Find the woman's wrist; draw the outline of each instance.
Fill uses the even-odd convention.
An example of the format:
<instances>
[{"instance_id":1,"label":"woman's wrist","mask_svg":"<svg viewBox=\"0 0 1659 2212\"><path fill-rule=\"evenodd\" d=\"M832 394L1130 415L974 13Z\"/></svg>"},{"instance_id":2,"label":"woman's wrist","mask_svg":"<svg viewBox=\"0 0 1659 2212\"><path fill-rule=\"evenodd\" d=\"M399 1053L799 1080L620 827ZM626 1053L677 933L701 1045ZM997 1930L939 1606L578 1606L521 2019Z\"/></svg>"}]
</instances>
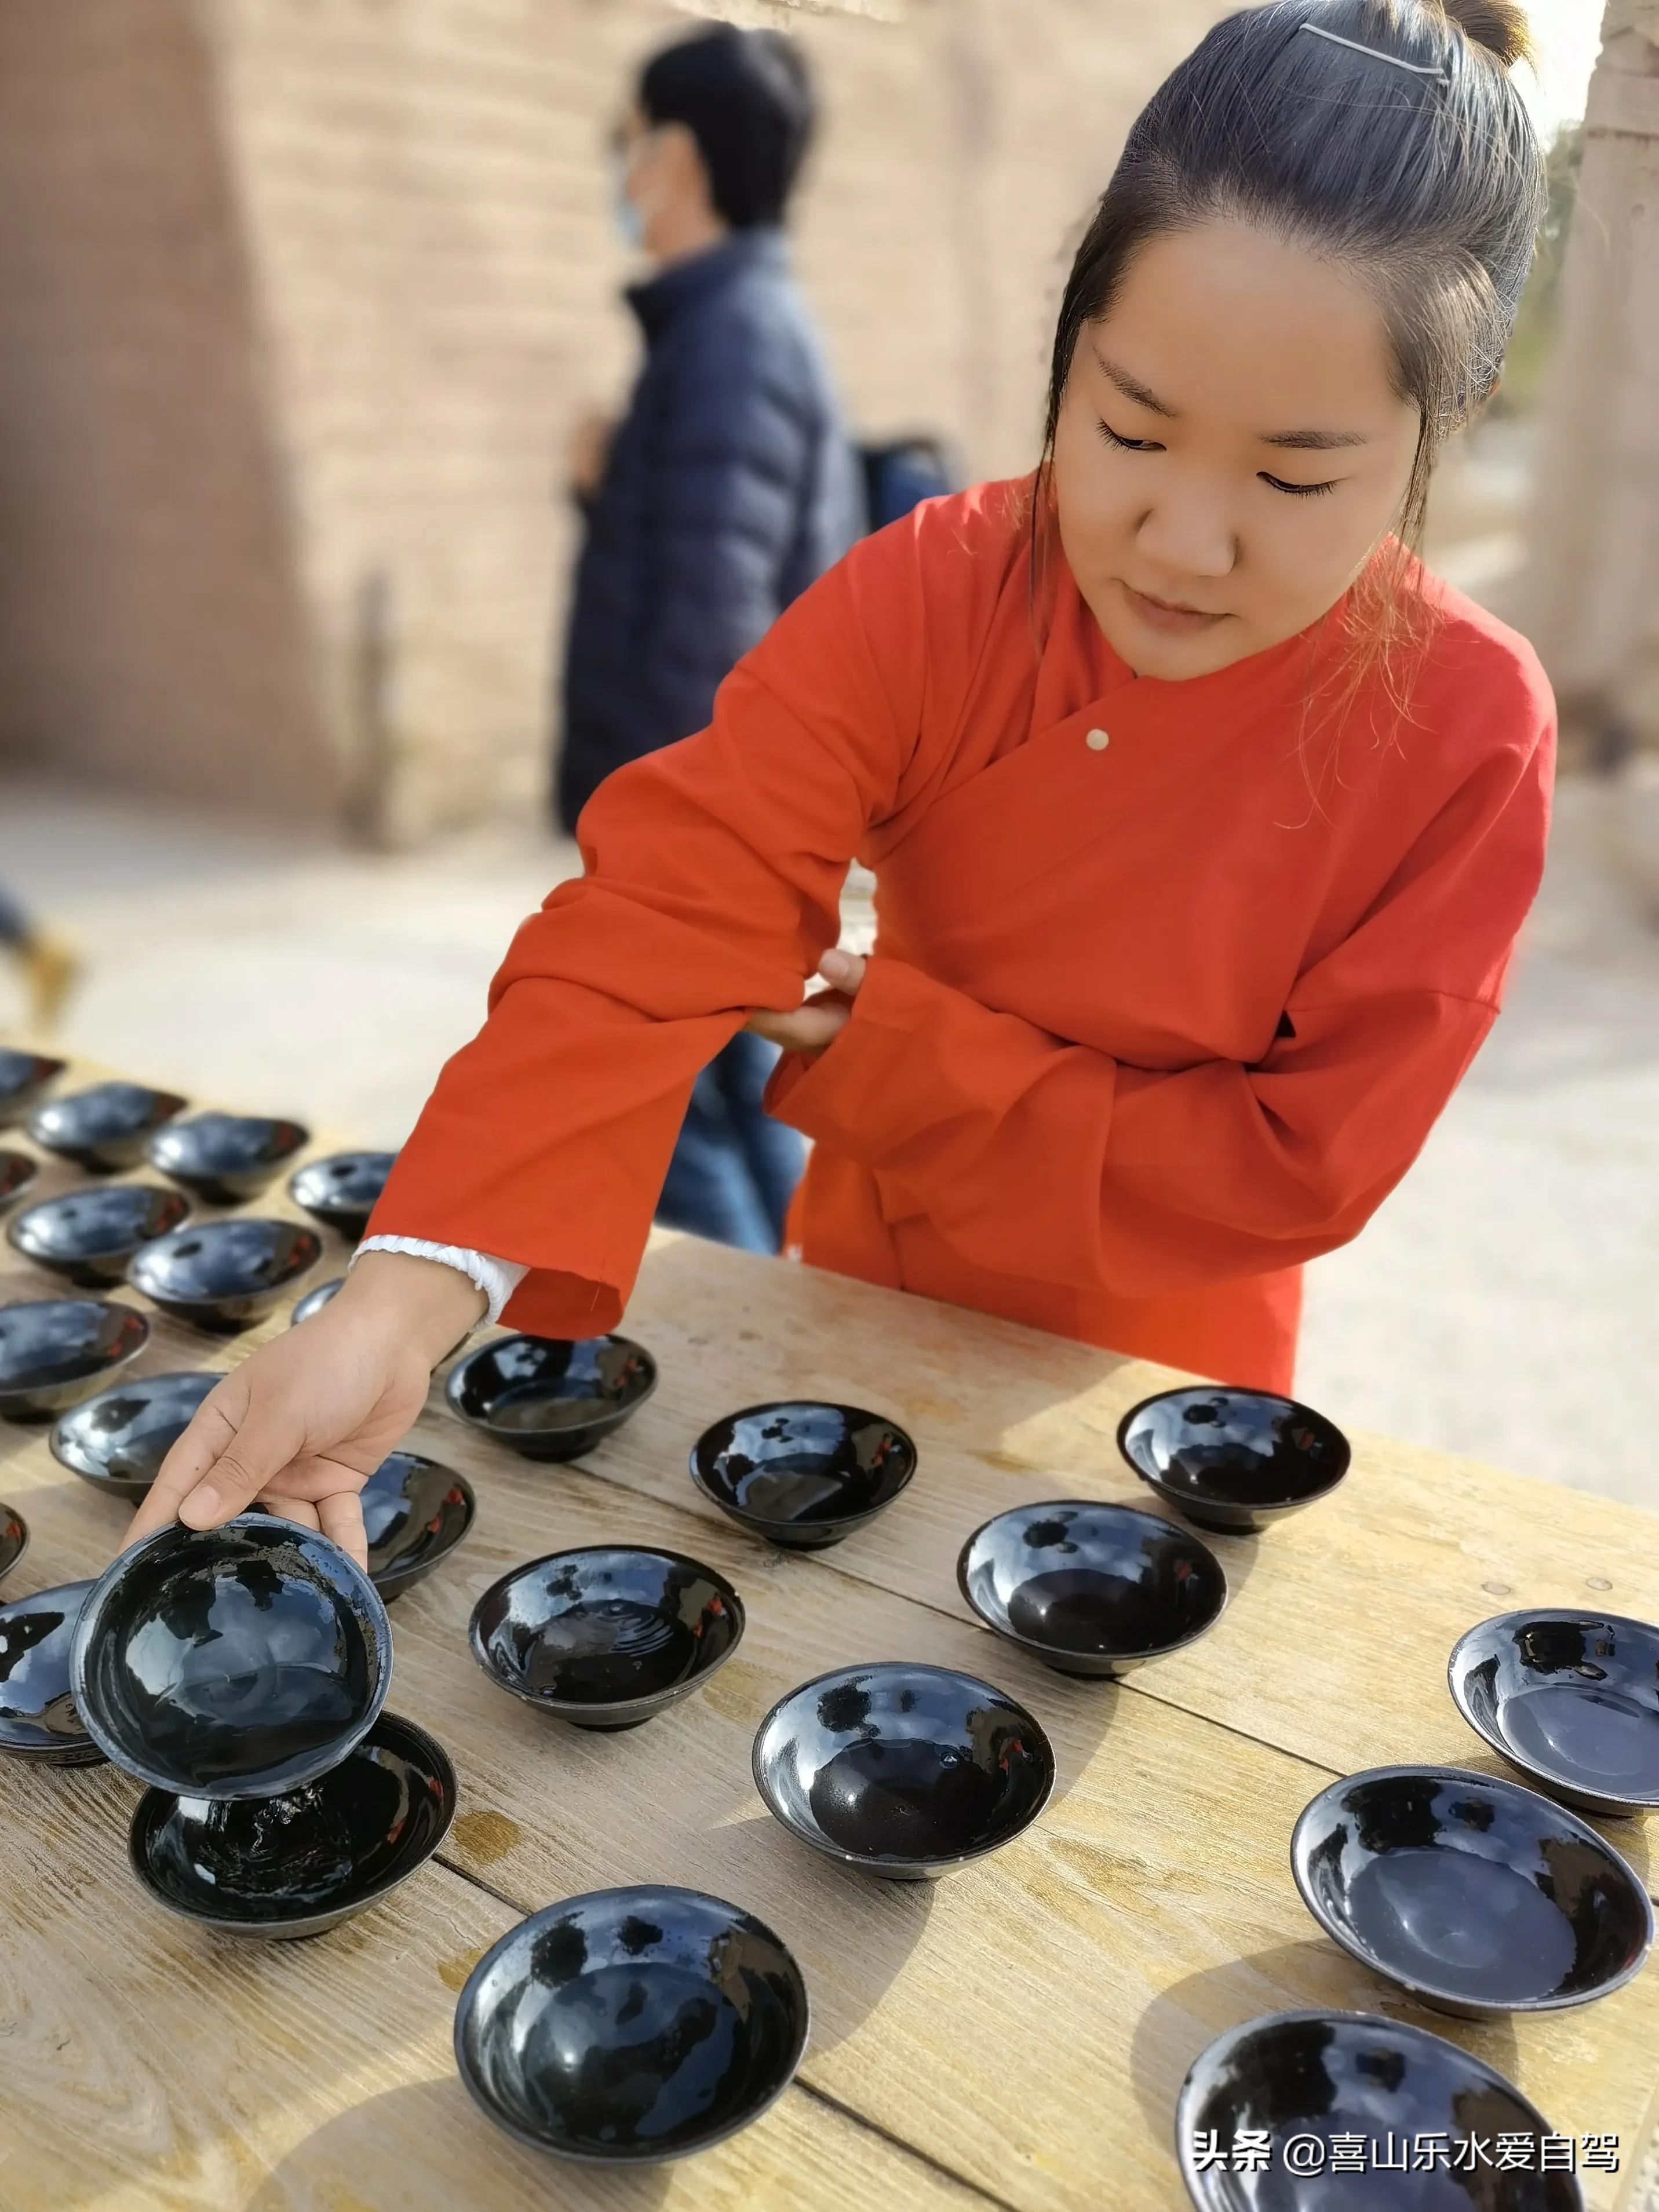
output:
<instances>
[{"instance_id":1,"label":"woman's wrist","mask_svg":"<svg viewBox=\"0 0 1659 2212\"><path fill-rule=\"evenodd\" d=\"M483 1291L459 1269L442 1262L396 1252L370 1251L356 1259L333 1304L415 1346L429 1368L436 1366L486 1315L489 1303Z\"/></svg>"}]
</instances>

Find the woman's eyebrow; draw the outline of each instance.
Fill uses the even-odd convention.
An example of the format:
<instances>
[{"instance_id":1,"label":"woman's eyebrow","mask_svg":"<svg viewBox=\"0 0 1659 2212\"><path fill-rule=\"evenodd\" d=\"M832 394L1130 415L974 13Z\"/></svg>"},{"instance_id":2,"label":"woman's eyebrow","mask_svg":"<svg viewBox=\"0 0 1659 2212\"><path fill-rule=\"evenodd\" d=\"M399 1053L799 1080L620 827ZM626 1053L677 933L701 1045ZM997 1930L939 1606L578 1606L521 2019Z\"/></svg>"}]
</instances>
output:
<instances>
[{"instance_id":1,"label":"woman's eyebrow","mask_svg":"<svg viewBox=\"0 0 1659 2212\"><path fill-rule=\"evenodd\" d=\"M1331 451L1364 446L1372 441L1364 433L1302 428L1280 434L1264 434L1260 442L1277 448L1312 451ZM1101 372L1127 399L1167 419L1179 419L1179 411L1163 400L1121 366L1110 361L1095 347L1091 347Z\"/></svg>"},{"instance_id":2,"label":"woman's eyebrow","mask_svg":"<svg viewBox=\"0 0 1659 2212\"><path fill-rule=\"evenodd\" d=\"M1366 434L1359 433L1306 429L1263 436L1261 442L1274 447L1315 451L1326 451L1364 446L1372 442Z\"/></svg>"},{"instance_id":3,"label":"woman's eyebrow","mask_svg":"<svg viewBox=\"0 0 1659 2212\"><path fill-rule=\"evenodd\" d=\"M1109 361L1095 347L1091 347L1100 369L1124 396L1152 412L1170 419L1176 419L1178 411L1162 401L1146 386L1124 369Z\"/></svg>"}]
</instances>

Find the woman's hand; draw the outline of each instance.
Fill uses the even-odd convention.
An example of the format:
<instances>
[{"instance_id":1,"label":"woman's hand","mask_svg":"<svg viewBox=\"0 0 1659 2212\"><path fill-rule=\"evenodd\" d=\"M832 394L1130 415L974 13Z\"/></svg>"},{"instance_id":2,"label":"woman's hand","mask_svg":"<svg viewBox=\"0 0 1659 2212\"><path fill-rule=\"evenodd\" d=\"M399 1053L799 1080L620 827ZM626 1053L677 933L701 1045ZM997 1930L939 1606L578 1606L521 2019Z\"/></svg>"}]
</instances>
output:
<instances>
[{"instance_id":1,"label":"woman's hand","mask_svg":"<svg viewBox=\"0 0 1659 2212\"><path fill-rule=\"evenodd\" d=\"M808 1000L798 1009L787 1012L758 1012L744 1024L748 1030L787 1050L816 1056L832 1042L849 1017L853 1002L865 978L866 960L836 949L825 953L816 973L833 988Z\"/></svg>"},{"instance_id":2,"label":"woman's hand","mask_svg":"<svg viewBox=\"0 0 1659 2212\"><path fill-rule=\"evenodd\" d=\"M486 1301L467 1276L444 1264L388 1252L364 1255L338 1293L319 1314L259 1348L215 1386L167 1457L128 1534L129 1543L176 1518L193 1528L216 1526L261 1499L281 1516L320 1529L366 1565L367 1548L359 1492L383 1459L396 1448L422 1409L433 1369L481 1317Z\"/></svg>"}]
</instances>

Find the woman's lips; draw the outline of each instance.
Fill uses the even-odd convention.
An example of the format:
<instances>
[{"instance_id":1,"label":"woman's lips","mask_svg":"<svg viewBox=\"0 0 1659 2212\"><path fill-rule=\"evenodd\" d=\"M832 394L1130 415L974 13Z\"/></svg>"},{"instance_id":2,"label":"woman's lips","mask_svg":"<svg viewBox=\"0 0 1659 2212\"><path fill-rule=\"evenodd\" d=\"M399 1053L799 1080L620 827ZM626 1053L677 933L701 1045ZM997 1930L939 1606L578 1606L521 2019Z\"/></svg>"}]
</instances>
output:
<instances>
[{"instance_id":1,"label":"woman's lips","mask_svg":"<svg viewBox=\"0 0 1659 2212\"><path fill-rule=\"evenodd\" d=\"M1204 612L1151 598L1124 583L1121 586L1134 615L1148 627L1171 635L1189 635L1202 631L1228 618L1224 614Z\"/></svg>"}]
</instances>

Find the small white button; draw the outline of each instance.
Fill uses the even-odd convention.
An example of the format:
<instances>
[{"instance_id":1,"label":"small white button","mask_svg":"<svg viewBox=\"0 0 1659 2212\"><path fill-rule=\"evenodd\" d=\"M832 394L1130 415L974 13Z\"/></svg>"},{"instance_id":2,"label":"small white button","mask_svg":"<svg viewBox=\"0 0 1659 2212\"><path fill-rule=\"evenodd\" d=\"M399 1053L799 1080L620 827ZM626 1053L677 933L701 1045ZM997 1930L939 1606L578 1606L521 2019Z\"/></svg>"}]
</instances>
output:
<instances>
[{"instance_id":1,"label":"small white button","mask_svg":"<svg viewBox=\"0 0 1659 2212\"><path fill-rule=\"evenodd\" d=\"M1105 750L1110 742L1109 733L1103 728L1094 727L1086 733L1085 743L1090 749L1097 752Z\"/></svg>"}]
</instances>

